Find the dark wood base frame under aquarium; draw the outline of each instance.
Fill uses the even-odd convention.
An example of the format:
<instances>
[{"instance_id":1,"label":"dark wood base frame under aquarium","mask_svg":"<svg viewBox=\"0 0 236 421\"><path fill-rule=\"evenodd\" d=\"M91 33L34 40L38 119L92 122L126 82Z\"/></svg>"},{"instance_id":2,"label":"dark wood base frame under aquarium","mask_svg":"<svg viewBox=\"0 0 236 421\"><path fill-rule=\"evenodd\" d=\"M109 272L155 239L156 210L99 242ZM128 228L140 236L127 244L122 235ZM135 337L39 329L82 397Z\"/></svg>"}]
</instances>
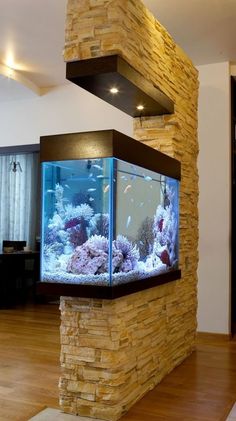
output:
<instances>
[{"instance_id":1,"label":"dark wood base frame under aquarium","mask_svg":"<svg viewBox=\"0 0 236 421\"><path fill-rule=\"evenodd\" d=\"M96 286L88 285L70 284L46 282L39 282L37 286L37 294L54 295L77 297L94 298L103 299L114 299L141 291L150 288L168 283L177 280L181 280L181 270L173 270L154 277L143 279L137 280L132 282L121 284L114 286Z\"/></svg>"}]
</instances>

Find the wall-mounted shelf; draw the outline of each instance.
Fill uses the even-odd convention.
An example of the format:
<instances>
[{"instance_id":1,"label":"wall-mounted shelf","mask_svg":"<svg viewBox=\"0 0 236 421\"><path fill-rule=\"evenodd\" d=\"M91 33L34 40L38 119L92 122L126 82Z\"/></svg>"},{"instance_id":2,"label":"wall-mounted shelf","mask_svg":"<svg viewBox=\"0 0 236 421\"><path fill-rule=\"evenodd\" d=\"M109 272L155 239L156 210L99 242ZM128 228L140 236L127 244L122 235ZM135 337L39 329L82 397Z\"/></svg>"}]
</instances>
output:
<instances>
[{"instance_id":1,"label":"wall-mounted shelf","mask_svg":"<svg viewBox=\"0 0 236 421\"><path fill-rule=\"evenodd\" d=\"M66 73L66 78L72 82L88 91L133 117L162 115L165 114L172 114L174 111L174 102L169 98L159 89L146 79L123 59L117 55L109 56L71 62L67 62Z\"/></svg>"}]
</instances>

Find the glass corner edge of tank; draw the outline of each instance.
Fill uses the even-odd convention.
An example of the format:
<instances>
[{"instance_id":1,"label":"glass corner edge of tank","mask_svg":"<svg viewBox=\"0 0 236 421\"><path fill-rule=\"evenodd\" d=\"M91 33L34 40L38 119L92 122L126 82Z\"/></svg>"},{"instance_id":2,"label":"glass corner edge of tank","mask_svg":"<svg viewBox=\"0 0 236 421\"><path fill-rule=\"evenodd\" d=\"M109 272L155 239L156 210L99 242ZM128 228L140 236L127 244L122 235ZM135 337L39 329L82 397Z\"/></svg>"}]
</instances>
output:
<instances>
[{"instance_id":1,"label":"glass corner edge of tank","mask_svg":"<svg viewBox=\"0 0 236 421\"><path fill-rule=\"evenodd\" d=\"M113 275L112 258L114 229L114 223L115 225L114 216L114 184L116 181L115 179L116 175L114 172L116 158L112 157L107 158L109 161L109 182L110 186L109 193L109 227L108 242L109 246L108 265L108 277L109 287L113 287Z\"/></svg>"},{"instance_id":2,"label":"glass corner edge of tank","mask_svg":"<svg viewBox=\"0 0 236 421\"><path fill-rule=\"evenodd\" d=\"M44 199L45 179L45 172L46 162L41 162L40 167L41 165L41 204L40 223L40 231L41 235L40 248L40 282L44 281L43 280L43 259L44 239L44 212L45 204Z\"/></svg>"}]
</instances>

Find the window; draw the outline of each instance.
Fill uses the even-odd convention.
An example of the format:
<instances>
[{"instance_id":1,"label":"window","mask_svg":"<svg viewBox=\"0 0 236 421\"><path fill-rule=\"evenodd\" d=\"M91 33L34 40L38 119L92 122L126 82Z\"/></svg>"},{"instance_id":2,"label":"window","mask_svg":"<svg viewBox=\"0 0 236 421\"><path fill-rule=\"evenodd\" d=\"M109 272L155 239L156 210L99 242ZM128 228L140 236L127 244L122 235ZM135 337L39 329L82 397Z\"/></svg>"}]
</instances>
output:
<instances>
[{"instance_id":1,"label":"window","mask_svg":"<svg viewBox=\"0 0 236 421\"><path fill-rule=\"evenodd\" d=\"M38 182L39 160L38 153L28 153L24 154L0 155L0 250L2 247L2 241L7 240L26 241L31 250L35 248L35 241L37 229L38 211L39 204L38 197Z\"/></svg>"}]
</instances>

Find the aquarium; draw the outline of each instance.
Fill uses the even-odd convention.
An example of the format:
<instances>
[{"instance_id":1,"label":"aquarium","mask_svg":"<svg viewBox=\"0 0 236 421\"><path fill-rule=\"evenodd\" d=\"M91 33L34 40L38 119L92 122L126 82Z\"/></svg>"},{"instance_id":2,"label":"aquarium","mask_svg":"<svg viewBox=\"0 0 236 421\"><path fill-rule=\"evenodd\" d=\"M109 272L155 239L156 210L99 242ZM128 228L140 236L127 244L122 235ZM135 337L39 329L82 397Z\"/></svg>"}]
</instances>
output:
<instances>
[{"instance_id":1,"label":"aquarium","mask_svg":"<svg viewBox=\"0 0 236 421\"><path fill-rule=\"evenodd\" d=\"M54 149L50 147L49 159L42 163L42 224L41 247L41 281L45 283L97 287L117 287L129 284L131 293L133 283L140 285L140 289L146 288L143 284L149 279L155 279L168 273L178 273L178 253L179 243L178 239L179 223L179 180L163 173L157 171L137 165L144 160L142 156L129 162L116 156L100 156L108 152L104 137L98 139L96 134L111 132L109 131L92 133L87 144L83 144L83 135L73 139L73 148L76 159L62 159L60 153L55 152L55 156L60 160L51 160ZM109 148L109 155L121 155L115 152L114 140L110 135L106 141L114 147ZM125 136L134 146L141 145L145 153L147 147ZM154 155L151 162L155 162L155 150L148 148ZM90 150L93 143L91 138L94 134L94 148ZM122 140L116 145L122 149ZM167 157L172 165L175 161ZM48 137L49 145L53 138ZM96 149L98 157L94 157ZM73 151L68 152L70 158ZM154 163L158 170L158 162ZM44 140L42 147L46 146Z\"/></svg>"}]
</instances>

